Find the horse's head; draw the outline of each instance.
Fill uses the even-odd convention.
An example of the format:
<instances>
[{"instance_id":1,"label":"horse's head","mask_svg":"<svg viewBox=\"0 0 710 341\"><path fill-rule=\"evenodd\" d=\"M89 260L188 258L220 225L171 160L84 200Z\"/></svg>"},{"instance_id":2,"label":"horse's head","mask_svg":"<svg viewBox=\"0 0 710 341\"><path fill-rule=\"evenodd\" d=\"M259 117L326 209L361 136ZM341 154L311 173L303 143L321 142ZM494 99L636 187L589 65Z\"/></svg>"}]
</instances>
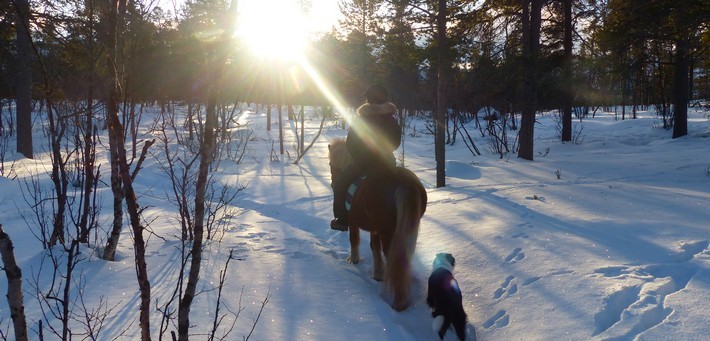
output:
<instances>
[{"instance_id":1,"label":"horse's head","mask_svg":"<svg viewBox=\"0 0 710 341\"><path fill-rule=\"evenodd\" d=\"M331 186L332 184L332 180L338 177L340 173L350 165L351 161L351 157L347 150L345 140L346 139L338 138L331 141L332 142L328 145L329 151L329 162L331 174Z\"/></svg>"}]
</instances>

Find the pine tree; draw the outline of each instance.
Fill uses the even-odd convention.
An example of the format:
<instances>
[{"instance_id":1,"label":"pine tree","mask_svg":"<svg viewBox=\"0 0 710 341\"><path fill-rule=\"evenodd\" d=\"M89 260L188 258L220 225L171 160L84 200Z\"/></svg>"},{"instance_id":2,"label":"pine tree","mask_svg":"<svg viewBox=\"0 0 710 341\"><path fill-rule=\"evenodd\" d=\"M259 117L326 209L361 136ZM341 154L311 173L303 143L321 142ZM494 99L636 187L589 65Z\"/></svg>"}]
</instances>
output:
<instances>
[{"instance_id":1,"label":"pine tree","mask_svg":"<svg viewBox=\"0 0 710 341\"><path fill-rule=\"evenodd\" d=\"M27 158L33 158L32 123L32 54L30 24L30 6L28 0L18 0L14 1L17 17L16 24L17 52L17 67L18 73L16 79L16 94L17 104L16 111L17 133L17 151Z\"/></svg>"}]
</instances>

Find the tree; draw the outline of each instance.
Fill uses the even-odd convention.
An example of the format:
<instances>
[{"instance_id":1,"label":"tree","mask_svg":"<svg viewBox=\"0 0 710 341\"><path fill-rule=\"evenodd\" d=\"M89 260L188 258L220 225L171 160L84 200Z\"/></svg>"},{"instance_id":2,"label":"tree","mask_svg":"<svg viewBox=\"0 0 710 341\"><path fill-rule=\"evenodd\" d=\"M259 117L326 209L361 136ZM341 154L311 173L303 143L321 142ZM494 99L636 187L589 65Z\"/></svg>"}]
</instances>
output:
<instances>
[{"instance_id":1,"label":"tree","mask_svg":"<svg viewBox=\"0 0 710 341\"><path fill-rule=\"evenodd\" d=\"M572 74L572 51L573 45L572 36L573 32L572 17L572 0L562 0L564 9L564 38L563 79L562 83L563 87L563 96L564 96L562 112L562 124L561 141L567 142L572 140L572 102L574 98Z\"/></svg>"},{"instance_id":2,"label":"tree","mask_svg":"<svg viewBox=\"0 0 710 341\"><path fill-rule=\"evenodd\" d=\"M126 204L130 222L133 230L136 271L140 294L140 309L139 324L142 340L150 340L150 283L148 279L143 232L144 228L141 223L140 218L139 207L133 185L127 161L123 128L118 117L119 91L120 82L117 63L118 35L124 33L118 29L124 25L118 23L124 19L118 12L118 8L125 6L125 0L112 0L107 13L106 65L109 72L109 84L107 103L107 120L112 168L118 171L117 177L120 181L125 193Z\"/></svg>"},{"instance_id":3,"label":"tree","mask_svg":"<svg viewBox=\"0 0 710 341\"><path fill-rule=\"evenodd\" d=\"M373 53L375 49L376 36L381 29L379 27L380 19L377 14L384 0L345 0L340 3L340 10L344 19L340 21L340 25L346 37L346 59L342 61L350 72L342 89L345 93L345 97L354 105L361 103L363 92L368 85L376 81L374 72L375 60Z\"/></svg>"},{"instance_id":4,"label":"tree","mask_svg":"<svg viewBox=\"0 0 710 341\"><path fill-rule=\"evenodd\" d=\"M446 118L447 114L446 99L447 94L446 89L447 74L449 66L447 58L447 36L446 32L447 16L447 9L446 0L438 0L437 25L438 68L437 89L437 94L435 144L435 154L437 175L436 176L436 187L442 187L446 186L445 173L445 150Z\"/></svg>"},{"instance_id":5,"label":"tree","mask_svg":"<svg viewBox=\"0 0 710 341\"><path fill-rule=\"evenodd\" d=\"M647 83L655 85L653 102L659 103L665 108L668 102L673 103L673 120L663 125L669 128L673 125L673 138L687 135L687 107L690 72L690 57L692 49L704 49L700 46L690 46L691 42L699 42L699 39L690 39L707 31L707 19L710 15L710 11L706 1L700 0L675 1L671 0L642 1L638 0L622 1L618 0L610 0L604 26L600 33L600 38L606 49L613 51L626 51L631 46L638 50L639 57L633 62L640 64L645 62L654 66L657 72ZM664 78L667 73L673 75L672 91L666 92ZM647 75L640 73L635 78L637 84L641 84L645 81L639 78ZM621 60L619 64L626 67L627 61ZM664 116L667 110L660 110ZM668 69L667 64L673 65Z\"/></svg>"},{"instance_id":6,"label":"tree","mask_svg":"<svg viewBox=\"0 0 710 341\"><path fill-rule=\"evenodd\" d=\"M12 2L16 5L17 22L16 26L17 48L17 66L18 73L16 79L16 92L17 106L16 111L17 133L17 151L29 159L33 158L32 123L32 54L30 24L30 9L29 0L17 0Z\"/></svg>"},{"instance_id":7,"label":"tree","mask_svg":"<svg viewBox=\"0 0 710 341\"><path fill-rule=\"evenodd\" d=\"M536 110L537 112L537 75L538 59L540 47L541 13L543 0L522 0L522 36L524 75L522 105L521 120L520 124L518 157L528 160L533 160L534 129Z\"/></svg>"},{"instance_id":8,"label":"tree","mask_svg":"<svg viewBox=\"0 0 710 341\"><path fill-rule=\"evenodd\" d=\"M419 72L423 59L422 48L417 45L415 32L411 22L412 18L407 16L407 8L409 1L398 0L391 3L392 14L383 25L390 28L382 34L381 47L377 54L377 78L382 79L384 84L389 90L391 99L401 109L407 108L412 109L422 104L418 94L421 85Z\"/></svg>"},{"instance_id":9,"label":"tree","mask_svg":"<svg viewBox=\"0 0 710 341\"><path fill-rule=\"evenodd\" d=\"M194 226L194 235L190 252L190 264L186 286L179 303L178 314L178 337L181 341L190 339L188 333L190 328L189 317L192 302L196 294L197 285L199 278L202 257L205 220L205 196L210 165L213 160L216 141L217 116L216 112L218 98L221 88L223 74L232 49L232 31L236 22L235 16L237 0L232 0L223 22L217 24L223 28L222 34L217 36L215 40L206 45L210 50L215 52L211 59L207 59L206 66L208 73L206 92L206 116L200 146L200 161L196 184Z\"/></svg>"},{"instance_id":10,"label":"tree","mask_svg":"<svg viewBox=\"0 0 710 341\"><path fill-rule=\"evenodd\" d=\"M22 286L22 272L16 261L13 249L13 243L0 224L0 254L3 264L3 269L6 275L8 281L7 298L15 333L15 340L23 341L28 340L26 317L25 315Z\"/></svg>"}]
</instances>

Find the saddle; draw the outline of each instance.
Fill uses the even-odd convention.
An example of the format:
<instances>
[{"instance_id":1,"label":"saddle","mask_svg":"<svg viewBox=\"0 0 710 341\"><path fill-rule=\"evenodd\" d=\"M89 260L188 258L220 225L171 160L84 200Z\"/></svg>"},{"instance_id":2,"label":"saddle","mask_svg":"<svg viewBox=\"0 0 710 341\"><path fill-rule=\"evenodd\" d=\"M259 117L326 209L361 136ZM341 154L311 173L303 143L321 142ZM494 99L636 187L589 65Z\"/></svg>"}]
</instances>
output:
<instances>
[{"instance_id":1,"label":"saddle","mask_svg":"<svg viewBox=\"0 0 710 341\"><path fill-rule=\"evenodd\" d=\"M367 177L369 169L361 175L354 180L350 185L347 190L345 200L345 207L348 212L351 210L352 203L354 196L358 189L362 184Z\"/></svg>"},{"instance_id":2,"label":"saddle","mask_svg":"<svg viewBox=\"0 0 710 341\"><path fill-rule=\"evenodd\" d=\"M373 179L378 179L382 181L383 177L379 175L388 174L393 171L397 167L393 166L372 165L363 171L363 173L354 179L347 189L345 197L345 207L347 212L350 212L354 196L358 190L362 185L369 175L373 176Z\"/></svg>"}]
</instances>

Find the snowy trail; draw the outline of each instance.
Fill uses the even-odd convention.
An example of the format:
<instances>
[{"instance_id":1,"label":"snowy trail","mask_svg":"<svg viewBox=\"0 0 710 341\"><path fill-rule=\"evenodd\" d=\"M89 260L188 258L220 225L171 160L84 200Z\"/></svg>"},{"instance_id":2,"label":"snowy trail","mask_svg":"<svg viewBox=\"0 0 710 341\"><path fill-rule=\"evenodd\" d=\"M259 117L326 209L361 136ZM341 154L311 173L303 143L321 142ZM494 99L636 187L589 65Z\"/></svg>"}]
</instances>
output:
<instances>
[{"instance_id":1,"label":"snowy trail","mask_svg":"<svg viewBox=\"0 0 710 341\"><path fill-rule=\"evenodd\" d=\"M191 318L193 338L200 339L212 327L217 293L214 289L232 249L220 313L241 311L229 339L239 339L250 331L264 298L270 297L251 338L255 340L435 340L425 296L427 280L435 253L450 252L457 258L455 274L463 293L464 306L469 317L469 334L475 329L479 340L588 340L706 340L710 332L707 307L710 303L710 182L708 144L710 120L696 113L691 120L688 138L669 140L668 132L653 127L654 116L621 122L603 115L584 121L587 137L581 145L556 143L554 119L542 115L536 128L536 160L531 162L489 154L473 157L461 142L447 148L447 187L436 189L432 135L407 136L405 162L427 188L429 202L421 225L414 262L413 305L401 314L392 310L381 292L381 284L371 278L372 262L368 233L363 233L360 249L363 259L359 265L348 264L349 248L348 234L329 230L332 198L327 153L328 140L346 133L333 121L298 165L293 165L293 131L285 129L286 149L292 155L278 156L277 125L266 131L264 113L245 110L239 118L238 138L249 137L249 145L241 165L225 159L214 173L221 184L248 186L232 204L241 214L229 217L221 242L208 241ZM147 255L153 298L152 330L156 339L162 316L156 309L165 305L174 293L181 257L175 206L165 199L171 190L154 157L148 159L135 184L146 221L150 221ZM88 306L96 307L100 299L108 299L113 315L105 321L102 336L126 341L137 338L138 299L130 229L125 229L122 236L116 263L96 259L95 248L84 248L78 269L89 283L82 292ZM25 279L28 317L35 335L41 315L31 284L48 285L52 273L37 274L45 254L19 214L31 214L20 192L21 182L0 178L0 221L13 238ZM29 161L16 158L19 177L41 172L43 184L50 188L45 160ZM110 188L102 183L97 191L103 203L101 222L107 226L111 216ZM314 137L320 120L307 119L306 140ZM233 318L228 315L218 334L226 332ZM10 320L6 308L0 305L1 319ZM424 121L417 121L417 131L425 131ZM0 281L0 293L7 285ZM477 139L480 148L486 140Z\"/></svg>"}]
</instances>

